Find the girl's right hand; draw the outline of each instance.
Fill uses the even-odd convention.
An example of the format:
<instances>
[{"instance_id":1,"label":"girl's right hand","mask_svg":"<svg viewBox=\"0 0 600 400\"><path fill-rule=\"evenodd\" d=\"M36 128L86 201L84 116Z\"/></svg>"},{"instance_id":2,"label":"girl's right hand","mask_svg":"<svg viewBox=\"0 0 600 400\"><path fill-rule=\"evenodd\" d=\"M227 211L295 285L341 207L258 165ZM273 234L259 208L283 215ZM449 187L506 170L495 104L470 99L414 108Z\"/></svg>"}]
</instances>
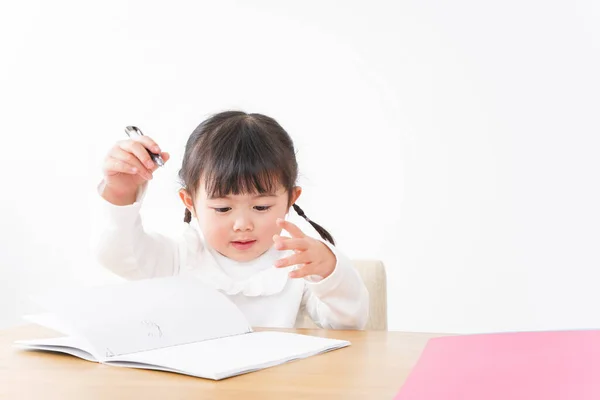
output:
<instances>
[{"instance_id":1,"label":"girl's right hand","mask_svg":"<svg viewBox=\"0 0 600 400\"><path fill-rule=\"evenodd\" d=\"M152 179L152 174L158 167L151 158L147 150L160 154L166 163L170 157L168 153L162 152L157 144L148 135L134 138L117 142L110 150L104 160L103 166L104 182L103 197L114 204L132 204L135 200L136 193L140 185L147 181Z\"/></svg>"}]
</instances>

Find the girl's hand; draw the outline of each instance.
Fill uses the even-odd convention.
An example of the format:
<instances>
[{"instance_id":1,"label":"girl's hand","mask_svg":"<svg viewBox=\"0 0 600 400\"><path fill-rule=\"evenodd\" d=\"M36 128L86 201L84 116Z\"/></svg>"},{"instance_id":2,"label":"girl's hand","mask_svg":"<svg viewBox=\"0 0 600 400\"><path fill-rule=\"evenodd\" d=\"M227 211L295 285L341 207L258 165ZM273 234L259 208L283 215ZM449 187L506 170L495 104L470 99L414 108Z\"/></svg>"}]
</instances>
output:
<instances>
[{"instance_id":1,"label":"girl's hand","mask_svg":"<svg viewBox=\"0 0 600 400\"><path fill-rule=\"evenodd\" d=\"M296 225L288 221L281 219L277 219L277 225L291 234L291 238L274 235L273 239L277 250L294 250L295 254L279 260L275 263L276 268L280 268L294 265L298 265L298 269L289 273L291 278L299 278L311 275L317 275L326 278L334 271L337 261L335 256L328 246L322 242L305 235Z\"/></svg>"},{"instance_id":2,"label":"girl's hand","mask_svg":"<svg viewBox=\"0 0 600 400\"><path fill-rule=\"evenodd\" d=\"M117 142L110 150L104 159L103 166L104 182L105 184L102 196L109 201L115 204L132 204L139 186L153 177L152 174L158 167L152 160L146 149L160 154L165 162L169 159L169 154L165 152L161 152L159 147L149 136L143 136Z\"/></svg>"}]
</instances>

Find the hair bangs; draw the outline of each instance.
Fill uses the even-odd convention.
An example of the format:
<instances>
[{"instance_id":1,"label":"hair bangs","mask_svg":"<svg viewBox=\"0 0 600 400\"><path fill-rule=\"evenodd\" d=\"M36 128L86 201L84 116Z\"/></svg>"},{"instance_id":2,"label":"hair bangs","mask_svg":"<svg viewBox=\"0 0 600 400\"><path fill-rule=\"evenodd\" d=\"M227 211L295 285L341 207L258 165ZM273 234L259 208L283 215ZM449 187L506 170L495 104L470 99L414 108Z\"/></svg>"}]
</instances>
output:
<instances>
[{"instance_id":1,"label":"hair bangs","mask_svg":"<svg viewBox=\"0 0 600 400\"><path fill-rule=\"evenodd\" d=\"M288 162L285 158L284 148L279 148L273 144L271 139L261 126L250 118L246 117L231 121L220 128L212 143L212 151L207 153L206 162L203 174L205 181L205 188L209 197L218 198L230 195L247 194L262 195L275 194L281 185L288 191L294 183L296 177L291 173L286 173Z\"/></svg>"},{"instance_id":2,"label":"hair bangs","mask_svg":"<svg viewBox=\"0 0 600 400\"><path fill-rule=\"evenodd\" d=\"M274 170L263 170L258 173L252 172L252 169L230 169L218 167L212 170L206 171L205 178L205 186L206 192L209 198L221 198L230 195L250 194L255 195L265 195L276 194L277 190L282 186L280 174Z\"/></svg>"}]
</instances>

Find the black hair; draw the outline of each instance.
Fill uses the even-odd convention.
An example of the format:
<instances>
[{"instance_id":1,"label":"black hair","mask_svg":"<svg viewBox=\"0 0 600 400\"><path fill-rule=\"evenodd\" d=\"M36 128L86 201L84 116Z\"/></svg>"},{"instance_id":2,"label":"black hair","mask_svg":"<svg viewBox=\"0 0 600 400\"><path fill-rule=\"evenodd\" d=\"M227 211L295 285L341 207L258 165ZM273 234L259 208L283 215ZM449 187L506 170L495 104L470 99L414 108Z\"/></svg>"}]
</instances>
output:
<instances>
[{"instance_id":1,"label":"black hair","mask_svg":"<svg viewBox=\"0 0 600 400\"><path fill-rule=\"evenodd\" d=\"M288 134L273 118L257 113L250 114L240 111L226 111L211 116L200 124L192 133L187 142L179 177L183 186L193 197L202 178L204 177L207 195L214 198L248 193L267 194L273 193L279 185L283 186L289 195L288 206L292 206L291 201L298 174L298 169L293 142ZM315 228L323 239L335 244L333 237L321 226L308 218L304 212L297 204L293 204L294 210ZM191 219L191 212L186 207L184 221L189 223Z\"/></svg>"}]
</instances>

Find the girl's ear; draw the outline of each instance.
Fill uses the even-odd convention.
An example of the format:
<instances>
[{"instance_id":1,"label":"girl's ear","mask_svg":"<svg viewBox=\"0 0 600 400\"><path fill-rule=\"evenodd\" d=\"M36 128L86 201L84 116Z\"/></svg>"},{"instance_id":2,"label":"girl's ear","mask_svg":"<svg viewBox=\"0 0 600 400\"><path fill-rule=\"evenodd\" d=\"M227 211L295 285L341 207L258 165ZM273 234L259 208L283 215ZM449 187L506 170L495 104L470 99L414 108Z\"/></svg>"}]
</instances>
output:
<instances>
[{"instance_id":1,"label":"girl's ear","mask_svg":"<svg viewBox=\"0 0 600 400\"><path fill-rule=\"evenodd\" d=\"M180 189L179 191L179 195L184 205L190 212L195 218L196 216L192 197L186 189Z\"/></svg>"},{"instance_id":2,"label":"girl's ear","mask_svg":"<svg viewBox=\"0 0 600 400\"><path fill-rule=\"evenodd\" d=\"M290 206L296 203L302 192L302 188L298 186L297 186L292 189L292 192Z\"/></svg>"}]
</instances>

